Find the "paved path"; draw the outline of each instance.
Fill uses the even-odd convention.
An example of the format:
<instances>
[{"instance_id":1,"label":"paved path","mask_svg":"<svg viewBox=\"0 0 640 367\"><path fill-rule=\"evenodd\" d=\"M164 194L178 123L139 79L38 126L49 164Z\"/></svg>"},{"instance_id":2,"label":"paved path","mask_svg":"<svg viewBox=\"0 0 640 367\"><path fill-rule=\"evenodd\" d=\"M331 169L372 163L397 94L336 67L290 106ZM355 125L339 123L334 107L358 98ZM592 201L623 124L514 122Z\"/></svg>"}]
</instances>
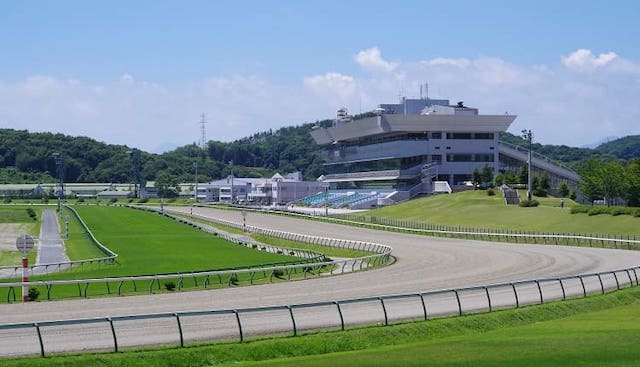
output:
<instances>
[{"instance_id":1,"label":"paved path","mask_svg":"<svg viewBox=\"0 0 640 367\"><path fill-rule=\"evenodd\" d=\"M35 265L55 263L59 263L69 261L64 246L64 244L60 236L59 228L57 218L55 211L47 210L42 212L42 223L40 233L38 252L36 263ZM34 272L38 272L38 268L36 268Z\"/></svg>"},{"instance_id":2,"label":"paved path","mask_svg":"<svg viewBox=\"0 0 640 367\"><path fill-rule=\"evenodd\" d=\"M640 252L619 250L497 243L429 237L372 230L278 216L248 213L247 224L311 235L378 242L392 246L398 260L396 264L379 269L332 277L324 277L300 281L233 288L154 295L0 305L0 323L8 323L165 312L240 308L273 305L282 305L414 292L590 273L640 266ZM48 352L82 348L108 348L112 345L109 327L103 324L99 327L73 327L45 330ZM121 346L145 343L175 343L177 339L175 320L151 320L118 324ZM233 319L225 327L225 320L194 318L191 324L183 324L188 341L213 337L205 333L221 332L223 337L233 338L236 333ZM0 355L31 353L37 353L38 349L33 330L26 330L22 335L0 335ZM365 322L380 320L380 306L374 303L357 310L345 307L343 311L350 319ZM280 320L284 326L291 325L286 316L266 313L255 317L243 316L255 329L275 327ZM242 223L241 213L204 208L194 208L194 214L216 217ZM336 313L334 309L310 313L308 324L336 323ZM388 305L391 313L410 314L420 307L408 304ZM483 307L483 298L479 295L464 301L468 307ZM25 349L3 348L3 344L16 345L12 338L24 338ZM430 300L432 309L446 311L443 303L439 306L440 300ZM523 299L527 297L535 301L536 290L532 288L522 294ZM565 285L569 293L580 294L573 289L580 285ZM509 303L509 290L505 288L503 303ZM561 292L559 287L545 292ZM189 208L174 208L188 213Z\"/></svg>"}]
</instances>

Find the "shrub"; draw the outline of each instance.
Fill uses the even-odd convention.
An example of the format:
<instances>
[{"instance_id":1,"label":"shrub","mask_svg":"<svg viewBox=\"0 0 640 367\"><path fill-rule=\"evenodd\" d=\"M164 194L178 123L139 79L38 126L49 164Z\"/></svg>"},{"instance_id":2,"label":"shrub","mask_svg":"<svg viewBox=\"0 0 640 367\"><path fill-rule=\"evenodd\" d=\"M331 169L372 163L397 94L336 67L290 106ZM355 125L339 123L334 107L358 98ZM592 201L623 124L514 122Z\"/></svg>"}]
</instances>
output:
<instances>
[{"instance_id":1,"label":"shrub","mask_svg":"<svg viewBox=\"0 0 640 367\"><path fill-rule=\"evenodd\" d=\"M147 203L148 201L148 199L146 198L142 198L138 200L138 203Z\"/></svg>"},{"instance_id":2,"label":"shrub","mask_svg":"<svg viewBox=\"0 0 640 367\"><path fill-rule=\"evenodd\" d=\"M6 203L11 203L12 201L13 200L9 197L4 197L3 202Z\"/></svg>"},{"instance_id":3,"label":"shrub","mask_svg":"<svg viewBox=\"0 0 640 367\"><path fill-rule=\"evenodd\" d=\"M547 190L543 189L538 187L539 188L534 189L533 191L533 195L540 197L547 197L548 193Z\"/></svg>"},{"instance_id":4,"label":"shrub","mask_svg":"<svg viewBox=\"0 0 640 367\"><path fill-rule=\"evenodd\" d=\"M522 200L519 205L521 207L536 207L540 204L539 203L538 201L534 199L530 200L524 199L526 200Z\"/></svg>"},{"instance_id":5,"label":"shrub","mask_svg":"<svg viewBox=\"0 0 640 367\"><path fill-rule=\"evenodd\" d=\"M634 212L633 216L636 217L640 217L640 209L636 209Z\"/></svg>"},{"instance_id":6,"label":"shrub","mask_svg":"<svg viewBox=\"0 0 640 367\"><path fill-rule=\"evenodd\" d=\"M38 298L40 293L38 289L34 287L30 287L28 290L28 300L31 301L36 301Z\"/></svg>"},{"instance_id":7,"label":"shrub","mask_svg":"<svg viewBox=\"0 0 640 367\"><path fill-rule=\"evenodd\" d=\"M85 201L85 199L81 197L82 198L78 198L77 200L77 203L84 203Z\"/></svg>"},{"instance_id":8,"label":"shrub","mask_svg":"<svg viewBox=\"0 0 640 367\"><path fill-rule=\"evenodd\" d=\"M31 219L35 221L37 218L37 216L35 212L32 208L27 208L26 210L28 214L28 215Z\"/></svg>"},{"instance_id":9,"label":"shrub","mask_svg":"<svg viewBox=\"0 0 640 367\"><path fill-rule=\"evenodd\" d=\"M490 196L494 196L496 194L494 189L492 188L490 188L486 190L487 195Z\"/></svg>"},{"instance_id":10,"label":"shrub","mask_svg":"<svg viewBox=\"0 0 640 367\"><path fill-rule=\"evenodd\" d=\"M602 214L606 214L608 213L608 209L605 207L590 207L587 213L590 216L598 215Z\"/></svg>"},{"instance_id":11,"label":"shrub","mask_svg":"<svg viewBox=\"0 0 640 367\"><path fill-rule=\"evenodd\" d=\"M167 291L174 291L176 287L176 284L172 281L168 281L164 283L164 286Z\"/></svg>"},{"instance_id":12,"label":"shrub","mask_svg":"<svg viewBox=\"0 0 640 367\"><path fill-rule=\"evenodd\" d=\"M582 205L578 206L576 206L572 207L570 213L573 214L584 213L588 213L590 207Z\"/></svg>"},{"instance_id":13,"label":"shrub","mask_svg":"<svg viewBox=\"0 0 640 367\"><path fill-rule=\"evenodd\" d=\"M273 276L277 277L278 278L282 278L284 275L284 271L281 269L274 269L273 272Z\"/></svg>"},{"instance_id":14,"label":"shrub","mask_svg":"<svg viewBox=\"0 0 640 367\"><path fill-rule=\"evenodd\" d=\"M614 207L609 209L609 213L613 216L624 215L628 215L632 214L631 210L630 210L627 208L618 207Z\"/></svg>"},{"instance_id":15,"label":"shrub","mask_svg":"<svg viewBox=\"0 0 640 367\"><path fill-rule=\"evenodd\" d=\"M570 193L569 197L570 199L575 201L577 197L577 196L576 192L572 190Z\"/></svg>"},{"instance_id":16,"label":"shrub","mask_svg":"<svg viewBox=\"0 0 640 367\"><path fill-rule=\"evenodd\" d=\"M111 198L109 201L110 204L113 204L117 202L119 200L116 198Z\"/></svg>"}]
</instances>

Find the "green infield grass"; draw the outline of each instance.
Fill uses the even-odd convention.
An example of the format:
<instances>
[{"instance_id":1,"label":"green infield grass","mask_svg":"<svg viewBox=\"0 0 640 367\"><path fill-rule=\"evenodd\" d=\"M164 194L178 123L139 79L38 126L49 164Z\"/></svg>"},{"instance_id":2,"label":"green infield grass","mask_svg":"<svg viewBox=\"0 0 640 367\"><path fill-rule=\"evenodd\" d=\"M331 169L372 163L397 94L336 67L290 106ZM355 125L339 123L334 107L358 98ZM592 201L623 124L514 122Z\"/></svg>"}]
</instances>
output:
<instances>
[{"instance_id":1,"label":"green infield grass","mask_svg":"<svg viewBox=\"0 0 640 367\"><path fill-rule=\"evenodd\" d=\"M121 277L175 273L186 273L198 271L232 269L303 262L296 257L261 251L237 245L192 227L155 213L121 207L105 206L77 206L76 210L91 230L96 238L105 246L119 255L114 265L99 264L76 266L69 270L32 277L31 280L54 280ZM90 250L88 236L70 214L70 238L68 242L74 256L72 258L89 258L103 255L100 251ZM226 279L219 278L211 280L200 277L188 277L181 286L186 288L201 286L210 281L221 286L243 283L249 275L240 274ZM50 294L52 299L83 295L85 285L60 285L53 287ZM142 291L165 291L160 283L145 282L125 283L119 290L123 294ZM106 284L92 284L88 296L114 294L119 284ZM274 280L269 274L262 274L255 282ZM6 300L8 296L6 288L0 288L0 300ZM39 287L41 292L43 298L46 291L45 287Z\"/></svg>"},{"instance_id":2,"label":"green infield grass","mask_svg":"<svg viewBox=\"0 0 640 367\"><path fill-rule=\"evenodd\" d=\"M548 232L630 235L640 235L640 218L627 215L612 216L608 215L589 216L585 214L570 214L570 207L577 204L565 198L566 207L560 208L560 198L533 198L541 202L539 207L531 207L507 206L498 190L495 196L488 196L486 191L478 190L432 196L421 198L396 205L360 213L367 216L419 221L429 223L464 227Z\"/></svg>"},{"instance_id":3,"label":"green infield grass","mask_svg":"<svg viewBox=\"0 0 640 367\"><path fill-rule=\"evenodd\" d=\"M29 234L35 238L39 237L41 213L43 209L41 206L11 205L0 205L0 242L0 266L5 266L20 265L21 261L22 255L15 247L15 239L22 234ZM35 248L28 255L30 265L34 263L37 255Z\"/></svg>"},{"instance_id":4,"label":"green infield grass","mask_svg":"<svg viewBox=\"0 0 640 367\"><path fill-rule=\"evenodd\" d=\"M637 339L640 335L640 288L633 288L603 295L489 313L393 325L388 327L374 326L343 331L310 333L302 336L266 339L244 342L193 345L182 348L172 346L115 353L105 353L2 359L0 363L6 367L29 366L119 366L154 366L158 367L183 366L434 366L637 366L640 359L640 350L637 346Z\"/></svg>"}]
</instances>

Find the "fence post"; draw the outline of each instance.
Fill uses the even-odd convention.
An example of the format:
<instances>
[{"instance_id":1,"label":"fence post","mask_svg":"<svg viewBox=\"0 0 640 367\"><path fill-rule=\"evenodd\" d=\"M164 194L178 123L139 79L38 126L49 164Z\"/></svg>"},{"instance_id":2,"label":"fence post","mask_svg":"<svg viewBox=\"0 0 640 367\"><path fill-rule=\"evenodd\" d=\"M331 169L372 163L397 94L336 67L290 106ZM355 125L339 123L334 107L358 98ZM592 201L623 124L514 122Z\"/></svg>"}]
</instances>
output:
<instances>
[{"instance_id":1,"label":"fence post","mask_svg":"<svg viewBox=\"0 0 640 367\"><path fill-rule=\"evenodd\" d=\"M418 295L420 298L424 314L424 320L427 320L428 318L427 309L425 301L422 293L418 294Z\"/></svg>"},{"instance_id":2,"label":"fence post","mask_svg":"<svg viewBox=\"0 0 640 367\"><path fill-rule=\"evenodd\" d=\"M519 308L519 300L516 288L516 285L513 283L511 283L515 298L516 302L516 308Z\"/></svg>"},{"instance_id":3,"label":"fence post","mask_svg":"<svg viewBox=\"0 0 640 367\"><path fill-rule=\"evenodd\" d=\"M461 303L459 295L458 290L453 290L453 291L455 294L456 299L459 311L459 316L462 316L462 310Z\"/></svg>"},{"instance_id":4,"label":"fence post","mask_svg":"<svg viewBox=\"0 0 640 367\"><path fill-rule=\"evenodd\" d=\"M618 278L616 273L615 271L611 273L614 275L614 276L616 283L617 290L620 290L620 286Z\"/></svg>"},{"instance_id":5,"label":"fence post","mask_svg":"<svg viewBox=\"0 0 640 367\"><path fill-rule=\"evenodd\" d=\"M241 322L238 311L237 310L233 310L233 312L235 315L239 331L239 336L240 342L243 342L243 332Z\"/></svg>"},{"instance_id":6,"label":"fence post","mask_svg":"<svg viewBox=\"0 0 640 367\"><path fill-rule=\"evenodd\" d=\"M180 339L180 346L183 347L184 347L184 342L182 326L181 325L181 321L179 317L179 315L177 312L173 314L176 318L178 328Z\"/></svg>"},{"instance_id":7,"label":"fence post","mask_svg":"<svg viewBox=\"0 0 640 367\"><path fill-rule=\"evenodd\" d=\"M566 296L564 286L561 278L558 278L558 280L560 284L562 292L562 299L563 301L566 300Z\"/></svg>"},{"instance_id":8,"label":"fence post","mask_svg":"<svg viewBox=\"0 0 640 367\"><path fill-rule=\"evenodd\" d=\"M288 305L286 306L289 311L290 316L291 318L293 329L293 336L297 336L297 329L295 320L292 308L290 305Z\"/></svg>"},{"instance_id":9,"label":"fence post","mask_svg":"<svg viewBox=\"0 0 640 367\"><path fill-rule=\"evenodd\" d=\"M345 325L343 316L340 305L338 301L334 301L333 303L335 304L340 318L341 328L342 331L346 330L345 329Z\"/></svg>"},{"instance_id":10,"label":"fence post","mask_svg":"<svg viewBox=\"0 0 640 367\"><path fill-rule=\"evenodd\" d=\"M542 290L540 284L540 283L537 279L535 282L537 285L539 293L540 299L540 304L543 304L544 302Z\"/></svg>"},{"instance_id":11,"label":"fence post","mask_svg":"<svg viewBox=\"0 0 640 367\"><path fill-rule=\"evenodd\" d=\"M597 276L599 280L601 287L601 291L603 295L605 292L602 279L600 274L598 272Z\"/></svg>"},{"instance_id":12,"label":"fence post","mask_svg":"<svg viewBox=\"0 0 640 367\"><path fill-rule=\"evenodd\" d=\"M386 308L383 297L378 297L378 298L380 301L382 308L384 314L385 326L388 326L388 317Z\"/></svg>"},{"instance_id":13,"label":"fence post","mask_svg":"<svg viewBox=\"0 0 640 367\"><path fill-rule=\"evenodd\" d=\"M587 295L586 290L584 283L583 278L582 276L578 276L578 277L580 280L583 290L583 295L585 299Z\"/></svg>"},{"instance_id":14,"label":"fence post","mask_svg":"<svg viewBox=\"0 0 640 367\"><path fill-rule=\"evenodd\" d=\"M633 281L631 277L631 275L629 271L629 269L625 269L625 271L629 279L630 283L630 287L633 287Z\"/></svg>"},{"instance_id":15,"label":"fence post","mask_svg":"<svg viewBox=\"0 0 640 367\"><path fill-rule=\"evenodd\" d=\"M484 286L485 292L487 297L488 305L489 312L492 312L492 305L490 295L488 288L488 287Z\"/></svg>"},{"instance_id":16,"label":"fence post","mask_svg":"<svg viewBox=\"0 0 640 367\"><path fill-rule=\"evenodd\" d=\"M43 358L45 355L43 340L40 329L38 323L33 323L33 325L36 329L37 334L39 342L40 348L40 353Z\"/></svg>"},{"instance_id":17,"label":"fence post","mask_svg":"<svg viewBox=\"0 0 640 367\"><path fill-rule=\"evenodd\" d=\"M107 317L106 320L109 322L111 330L113 336L114 344L114 352L118 353L118 346L116 333L112 318L111 320L111 317Z\"/></svg>"}]
</instances>

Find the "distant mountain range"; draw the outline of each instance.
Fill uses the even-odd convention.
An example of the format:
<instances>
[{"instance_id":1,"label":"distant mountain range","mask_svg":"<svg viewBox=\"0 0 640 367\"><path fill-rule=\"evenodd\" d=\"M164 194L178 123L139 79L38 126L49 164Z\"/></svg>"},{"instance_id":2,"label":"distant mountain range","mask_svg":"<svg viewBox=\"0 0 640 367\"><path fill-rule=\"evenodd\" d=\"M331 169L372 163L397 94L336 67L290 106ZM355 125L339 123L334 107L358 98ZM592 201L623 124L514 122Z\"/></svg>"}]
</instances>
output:
<instances>
[{"instance_id":1,"label":"distant mountain range","mask_svg":"<svg viewBox=\"0 0 640 367\"><path fill-rule=\"evenodd\" d=\"M121 145L106 144L87 137L75 137L51 133L34 133L10 129L0 129L0 183L23 183L54 182L57 176L56 163L53 153L61 153L64 158L64 174L66 182L127 182L153 180L160 175L173 177L184 182L194 181L194 169L197 161L199 182L225 177L233 169L235 176L260 177L278 172L282 173L302 171L306 180L313 180L324 173L320 156L320 147L312 140L309 132L315 124L330 125L331 119L318 122L266 131L232 142L209 141L205 151L194 144L183 146L162 154L144 152ZM562 145L551 145L533 144L534 151L578 169L586 159L594 157L625 160L640 157L640 134L612 140L592 148L579 148ZM521 137L508 133L502 133L501 139L512 144L527 146Z\"/></svg>"}]
</instances>

